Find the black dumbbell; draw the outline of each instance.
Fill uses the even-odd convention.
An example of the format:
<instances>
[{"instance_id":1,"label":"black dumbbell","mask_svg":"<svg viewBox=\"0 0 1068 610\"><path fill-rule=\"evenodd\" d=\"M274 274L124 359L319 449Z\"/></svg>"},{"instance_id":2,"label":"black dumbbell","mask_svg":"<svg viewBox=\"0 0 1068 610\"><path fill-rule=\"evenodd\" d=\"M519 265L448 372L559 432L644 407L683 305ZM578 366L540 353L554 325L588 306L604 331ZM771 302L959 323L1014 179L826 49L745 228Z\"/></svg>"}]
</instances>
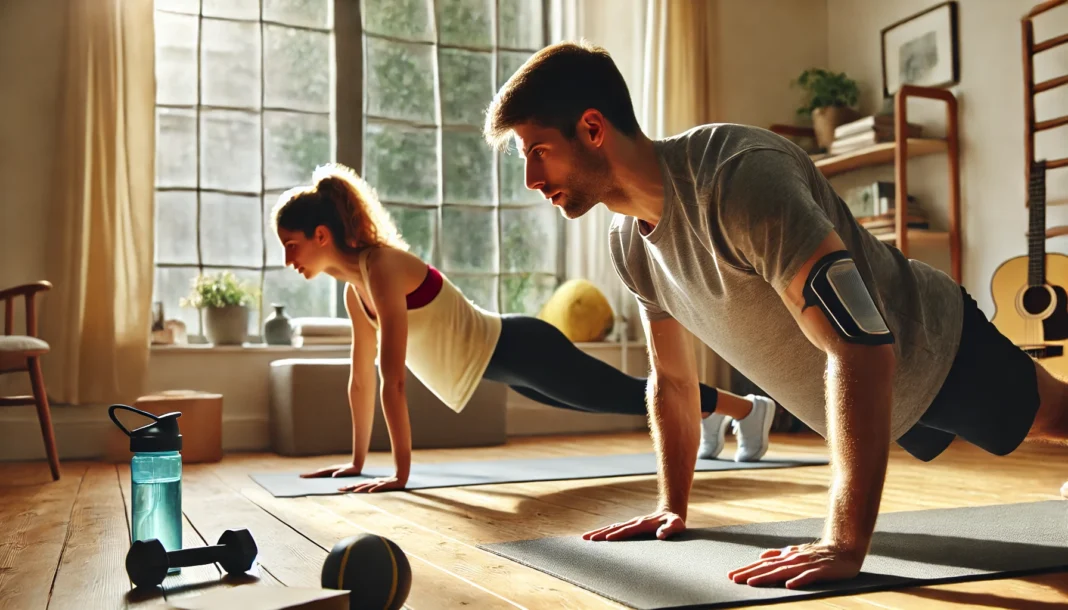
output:
<instances>
[{"instance_id":1,"label":"black dumbbell","mask_svg":"<svg viewBox=\"0 0 1068 610\"><path fill-rule=\"evenodd\" d=\"M224 531L220 537L217 545L185 549L168 552L159 540L152 539L133 542L127 554L125 562L127 572L132 582L138 587L151 587L161 584L165 578L169 569L218 563L228 574L238 574L247 572L252 566L257 555L258 549L250 532L245 529Z\"/></svg>"}]
</instances>

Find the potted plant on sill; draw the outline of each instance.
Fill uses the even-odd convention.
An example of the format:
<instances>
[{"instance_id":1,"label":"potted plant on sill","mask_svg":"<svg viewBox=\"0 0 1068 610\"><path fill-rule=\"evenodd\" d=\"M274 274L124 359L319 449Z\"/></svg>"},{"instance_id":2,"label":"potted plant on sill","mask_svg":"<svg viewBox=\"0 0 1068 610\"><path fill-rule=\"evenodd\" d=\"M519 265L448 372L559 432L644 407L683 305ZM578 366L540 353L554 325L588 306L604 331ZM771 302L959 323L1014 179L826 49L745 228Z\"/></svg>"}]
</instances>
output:
<instances>
[{"instance_id":1,"label":"potted plant on sill","mask_svg":"<svg viewBox=\"0 0 1068 610\"><path fill-rule=\"evenodd\" d=\"M215 345L241 345L247 338L250 306L256 301L256 290L239 281L230 271L213 274L201 274L194 281L190 295L181 302L182 307L193 307L204 311L205 333L207 340Z\"/></svg>"},{"instance_id":2,"label":"potted plant on sill","mask_svg":"<svg viewBox=\"0 0 1068 610\"><path fill-rule=\"evenodd\" d=\"M794 84L804 90L806 95L806 101L797 111L800 116L811 117L817 145L826 151L833 142L835 127L861 118L860 113L854 109L859 97L859 88L857 82L843 73L837 73L817 68L804 70Z\"/></svg>"}]
</instances>

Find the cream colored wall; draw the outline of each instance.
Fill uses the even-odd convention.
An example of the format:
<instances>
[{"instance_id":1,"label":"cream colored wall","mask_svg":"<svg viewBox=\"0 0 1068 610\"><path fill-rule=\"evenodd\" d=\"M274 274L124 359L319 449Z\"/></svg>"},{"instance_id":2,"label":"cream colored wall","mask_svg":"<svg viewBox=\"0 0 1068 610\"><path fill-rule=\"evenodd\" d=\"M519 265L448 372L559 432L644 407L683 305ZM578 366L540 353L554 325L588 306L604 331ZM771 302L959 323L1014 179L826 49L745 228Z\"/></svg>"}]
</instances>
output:
<instances>
[{"instance_id":1,"label":"cream colored wall","mask_svg":"<svg viewBox=\"0 0 1068 610\"><path fill-rule=\"evenodd\" d=\"M1027 212L1025 202L1022 59L1020 18L1039 2L1035 0L968 0L959 2L959 43L961 82L954 89L960 103L963 283L988 316L994 312L989 286L992 275L999 264L1010 257L1026 254ZM829 66L862 81L862 109L870 113L881 103L881 62L880 29L937 3L921 0L874 2L867 0L827 0ZM909 191L932 206L937 222L945 222L947 164L942 157L911 161ZM944 106L937 101L911 101L908 118L942 134ZM1036 58L1036 81L1068 73L1068 46ZM1068 87L1036 97L1037 116L1039 120L1068 114ZM1038 157L1056 158L1068 156L1066 127L1041 134L1036 143ZM1068 5L1039 17L1036 26L1036 41L1068 31ZM1068 169L1049 173L1048 195L1051 203L1068 200ZM1068 207L1058 206L1049 208L1048 225L1068 224ZM1047 241L1047 252L1068 252L1068 238L1062 237ZM856 179L879 177L892 180L892 167L880 173L868 172Z\"/></svg>"},{"instance_id":2,"label":"cream colored wall","mask_svg":"<svg viewBox=\"0 0 1068 610\"><path fill-rule=\"evenodd\" d=\"M718 0L718 70L720 121L742 123L765 127L775 123L796 123L796 108L800 105L801 92L789 84L806 68L824 66L827 61L827 0L748 0L744 2Z\"/></svg>"},{"instance_id":3,"label":"cream colored wall","mask_svg":"<svg viewBox=\"0 0 1068 610\"><path fill-rule=\"evenodd\" d=\"M8 0L0 3L0 115L0 266L0 288L46 279L45 258L49 250L47 227L53 153L55 149L57 114L59 101L63 22L56 15L62 15L62 0ZM29 383L10 375L0 376L0 394L29 393ZM15 319L16 331L24 330L23 298L16 301Z\"/></svg>"},{"instance_id":4,"label":"cream colored wall","mask_svg":"<svg viewBox=\"0 0 1068 610\"><path fill-rule=\"evenodd\" d=\"M0 286L9 286L45 278L45 257L48 246L46 237L51 165L55 143L59 94L63 23L55 16L62 15L61 0L8 0L0 4L0 81L3 93L0 97L0 239Z\"/></svg>"}]
</instances>

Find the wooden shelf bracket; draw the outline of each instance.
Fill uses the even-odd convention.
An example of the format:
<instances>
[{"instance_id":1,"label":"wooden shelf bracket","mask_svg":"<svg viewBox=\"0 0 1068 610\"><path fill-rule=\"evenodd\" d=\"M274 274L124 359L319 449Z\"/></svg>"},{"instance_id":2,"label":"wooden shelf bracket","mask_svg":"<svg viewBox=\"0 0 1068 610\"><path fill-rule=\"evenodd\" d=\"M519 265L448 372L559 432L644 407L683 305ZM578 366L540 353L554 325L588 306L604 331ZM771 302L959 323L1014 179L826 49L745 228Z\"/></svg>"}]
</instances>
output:
<instances>
[{"instance_id":1,"label":"wooden shelf bracket","mask_svg":"<svg viewBox=\"0 0 1068 610\"><path fill-rule=\"evenodd\" d=\"M960 236L960 183L959 160L958 103L953 93L945 89L906 85L901 86L895 94L894 104L895 154L895 235L897 248L907 257L908 253L907 195L908 191L907 176L908 153L907 122L907 103L910 97L938 100L946 104L946 140L949 169L949 240L952 276L958 284L962 283L961 241Z\"/></svg>"}]
</instances>

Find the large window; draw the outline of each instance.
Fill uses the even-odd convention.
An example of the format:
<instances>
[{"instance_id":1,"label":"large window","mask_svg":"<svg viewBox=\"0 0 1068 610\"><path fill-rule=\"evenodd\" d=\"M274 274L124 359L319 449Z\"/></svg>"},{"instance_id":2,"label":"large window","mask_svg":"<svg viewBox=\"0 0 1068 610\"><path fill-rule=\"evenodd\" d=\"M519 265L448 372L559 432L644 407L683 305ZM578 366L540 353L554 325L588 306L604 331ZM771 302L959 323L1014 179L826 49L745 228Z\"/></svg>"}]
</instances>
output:
<instances>
[{"instance_id":1,"label":"large window","mask_svg":"<svg viewBox=\"0 0 1068 610\"><path fill-rule=\"evenodd\" d=\"M560 276L562 217L538 195L524 187L523 159L514 150L498 155L481 139L484 112L495 92L533 52L545 46L545 10L542 0L363 0L364 113L363 171L397 222L413 251L439 267L474 302L492 311L536 313L555 287Z\"/></svg>"},{"instance_id":2,"label":"large window","mask_svg":"<svg viewBox=\"0 0 1068 610\"><path fill-rule=\"evenodd\" d=\"M492 311L536 313L562 277L563 220L554 208L524 186L522 158L514 149L498 155L481 138L484 112L497 88L546 41L544 0L156 0L157 148L156 300L163 302L166 317L184 319L191 335L203 334L198 311L178 307L197 274L228 270L261 290L260 308L250 316L249 335L258 336L273 303L284 304L290 316L345 316L338 283L324 274L310 282L284 266L284 254L270 228L269 213L281 191L308 181L315 166L334 159L355 167L375 187L415 253L444 271L472 301Z\"/></svg>"},{"instance_id":3,"label":"large window","mask_svg":"<svg viewBox=\"0 0 1068 610\"><path fill-rule=\"evenodd\" d=\"M178 307L180 298L188 294L195 276L227 269L262 292L261 307L250 316L249 335L257 336L272 303L282 303L292 315L334 315L336 283L325 275L310 283L284 265L284 253L270 229L269 212L280 192L308 181L314 165L332 159L335 149L333 0L156 0L157 145L156 152L156 300L163 303L167 317L184 319L191 335L202 334L198 311Z\"/></svg>"}]
</instances>

